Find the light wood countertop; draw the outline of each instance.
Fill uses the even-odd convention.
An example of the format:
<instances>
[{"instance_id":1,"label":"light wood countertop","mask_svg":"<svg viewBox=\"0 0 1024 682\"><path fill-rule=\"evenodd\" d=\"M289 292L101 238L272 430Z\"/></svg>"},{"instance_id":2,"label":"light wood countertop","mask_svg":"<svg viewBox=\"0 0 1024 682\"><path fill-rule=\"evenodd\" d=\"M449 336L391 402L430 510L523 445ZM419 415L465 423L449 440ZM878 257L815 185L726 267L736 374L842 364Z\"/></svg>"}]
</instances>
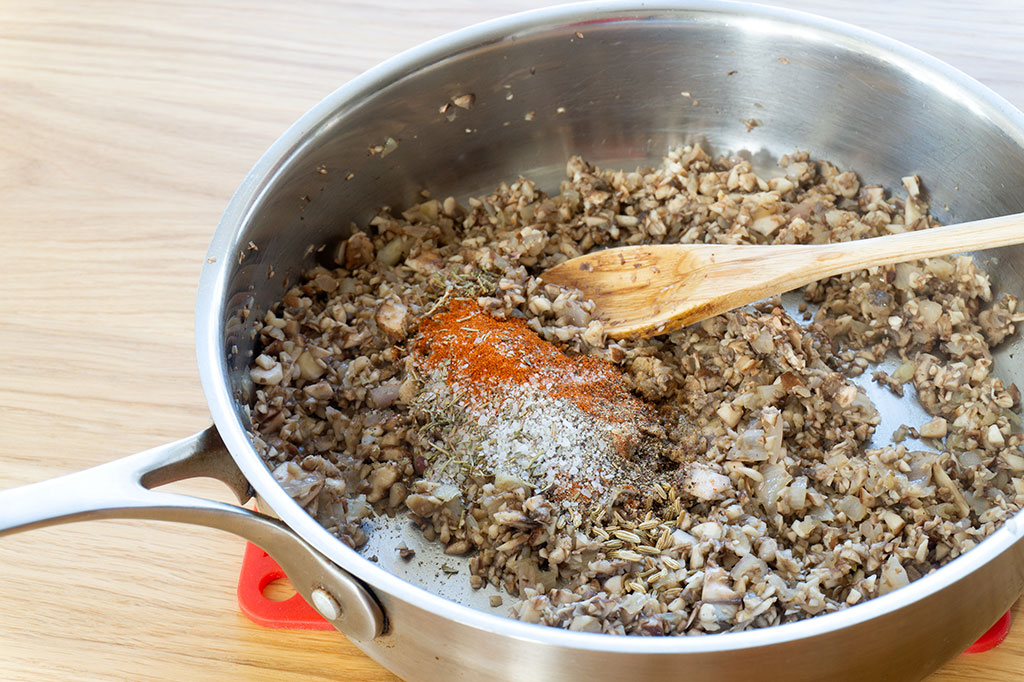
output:
<instances>
[{"instance_id":1,"label":"light wood countertop","mask_svg":"<svg viewBox=\"0 0 1024 682\"><path fill-rule=\"evenodd\" d=\"M195 288L209 239L231 194L259 155L304 111L354 75L410 46L480 20L551 3L465 0L358 2L231 2L13 0L0 5L0 293L5 309L0 321L0 489L68 473L187 435L205 427L209 420L195 365L192 334ZM235 603L235 588L244 541L220 532L166 523L102 521L45 529L0 540L0 679L13 681L102 680L396 680L335 632L263 630L244 619ZM1024 109L1024 14L1018 0L979 0L975 2L788 0L776 4L820 13L885 33L945 59ZM1018 603L1018 623L1006 644L989 654L957 658L928 682L1018 680L1024 673L1024 611ZM228 500L227 490L211 482L188 482L173 489Z\"/></svg>"}]
</instances>

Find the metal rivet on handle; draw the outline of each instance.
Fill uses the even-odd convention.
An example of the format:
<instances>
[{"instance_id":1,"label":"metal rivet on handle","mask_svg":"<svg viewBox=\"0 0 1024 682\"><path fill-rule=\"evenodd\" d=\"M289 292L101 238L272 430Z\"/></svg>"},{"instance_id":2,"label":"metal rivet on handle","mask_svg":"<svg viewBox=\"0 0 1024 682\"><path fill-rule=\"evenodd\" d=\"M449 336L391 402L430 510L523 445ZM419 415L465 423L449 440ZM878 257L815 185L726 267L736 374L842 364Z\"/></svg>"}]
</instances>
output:
<instances>
[{"instance_id":1,"label":"metal rivet on handle","mask_svg":"<svg viewBox=\"0 0 1024 682\"><path fill-rule=\"evenodd\" d=\"M325 590L320 588L315 588L311 593L312 606L328 621L333 621L340 617L341 613L341 608L337 600L329 593Z\"/></svg>"}]
</instances>

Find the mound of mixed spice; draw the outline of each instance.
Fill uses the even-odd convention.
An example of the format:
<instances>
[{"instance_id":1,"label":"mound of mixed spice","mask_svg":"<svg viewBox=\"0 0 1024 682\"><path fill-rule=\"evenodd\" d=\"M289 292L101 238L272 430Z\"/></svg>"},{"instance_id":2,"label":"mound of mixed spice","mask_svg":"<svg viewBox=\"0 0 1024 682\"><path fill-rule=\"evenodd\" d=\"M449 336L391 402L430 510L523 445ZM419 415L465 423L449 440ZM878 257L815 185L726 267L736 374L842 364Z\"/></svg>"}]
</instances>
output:
<instances>
[{"instance_id":1,"label":"mound of mixed spice","mask_svg":"<svg viewBox=\"0 0 1024 682\"><path fill-rule=\"evenodd\" d=\"M428 200L396 216L385 211L338 246L334 268L314 268L261 320L261 350L249 373L258 387L251 413L254 443L284 488L340 539L357 548L366 542L369 516L407 511L423 533L453 555L468 555L474 587L491 583L520 598L510 610L519 619L578 630L655 635L729 631L768 626L843 608L903 586L971 548L1024 505L1024 438L1017 432L1020 392L991 373L992 351L1024 317L1010 295L993 302L988 279L968 257L937 258L843 275L806 287L804 299L818 307L809 324L799 324L775 301L737 310L658 338L611 342L580 292L541 283L536 276L548 267L596 248L645 243L824 243L927 228L932 224L916 178L904 178L905 200L802 153L782 158L777 177L759 177L743 159L712 159L697 145L671 152L660 168L609 172L573 157L559 195L547 196L524 178L468 202ZM893 373L874 370L874 380L925 407L930 421L902 426L891 438L920 437L929 447L914 450L875 432L879 413L852 379L888 356L901 359Z\"/></svg>"}]
</instances>

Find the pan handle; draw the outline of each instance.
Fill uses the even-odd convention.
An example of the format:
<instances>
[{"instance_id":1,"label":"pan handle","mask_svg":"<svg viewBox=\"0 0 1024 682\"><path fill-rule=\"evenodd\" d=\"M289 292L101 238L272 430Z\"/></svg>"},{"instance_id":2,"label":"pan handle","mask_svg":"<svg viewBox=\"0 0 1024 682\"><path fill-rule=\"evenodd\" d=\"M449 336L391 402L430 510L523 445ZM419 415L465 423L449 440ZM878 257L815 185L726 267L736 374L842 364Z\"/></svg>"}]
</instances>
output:
<instances>
[{"instance_id":1,"label":"pan handle","mask_svg":"<svg viewBox=\"0 0 1024 682\"><path fill-rule=\"evenodd\" d=\"M192 477L209 477L224 481L244 504L252 495L252 490L228 452L214 426L190 437L76 473L0 492L0 535L74 521L110 518L128 518L175 521L212 527L234 533L263 548L281 567L299 594L336 628L354 641L368 641L384 633L385 619L378 602L361 582L338 567L277 519L230 504L184 495L149 490L157 486Z\"/></svg>"}]
</instances>

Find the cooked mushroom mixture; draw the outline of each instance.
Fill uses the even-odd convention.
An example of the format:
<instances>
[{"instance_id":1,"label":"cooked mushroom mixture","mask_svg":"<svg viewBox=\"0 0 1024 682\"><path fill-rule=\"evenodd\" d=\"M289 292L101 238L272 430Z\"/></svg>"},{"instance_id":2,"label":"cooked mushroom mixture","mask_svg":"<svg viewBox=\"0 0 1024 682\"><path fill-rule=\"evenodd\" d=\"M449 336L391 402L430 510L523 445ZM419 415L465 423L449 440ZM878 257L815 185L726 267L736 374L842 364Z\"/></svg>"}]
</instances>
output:
<instances>
[{"instance_id":1,"label":"cooked mushroom mixture","mask_svg":"<svg viewBox=\"0 0 1024 682\"><path fill-rule=\"evenodd\" d=\"M429 199L397 215L385 210L338 246L332 268L314 267L258 325L260 349L249 373L258 388L251 412L254 442L281 485L338 538L357 549L366 542L372 516L404 513L450 555L468 555L473 588L489 583L515 596L511 616L572 630L652 635L709 633L775 625L846 607L901 587L974 547L1024 504L1024 438L1017 431L1020 392L991 373L992 351L1024 319L1013 296L993 300L988 279L967 256L939 258L842 275L805 288L806 320L794 320L776 300L728 313L658 338L611 342L581 293L538 282L543 269L593 249L638 243L824 243L927 228L933 224L915 177L904 178L903 200L805 153L783 157L776 177L759 177L745 159L712 159L699 145L673 151L658 169L604 170L573 157L558 195L546 195L523 177L467 204ZM878 410L850 378L865 372L906 401L918 400L932 418L875 438ZM899 443L909 434L929 445L917 451ZM899 358L890 374L875 367L886 358Z\"/></svg>"}]
</instances>

